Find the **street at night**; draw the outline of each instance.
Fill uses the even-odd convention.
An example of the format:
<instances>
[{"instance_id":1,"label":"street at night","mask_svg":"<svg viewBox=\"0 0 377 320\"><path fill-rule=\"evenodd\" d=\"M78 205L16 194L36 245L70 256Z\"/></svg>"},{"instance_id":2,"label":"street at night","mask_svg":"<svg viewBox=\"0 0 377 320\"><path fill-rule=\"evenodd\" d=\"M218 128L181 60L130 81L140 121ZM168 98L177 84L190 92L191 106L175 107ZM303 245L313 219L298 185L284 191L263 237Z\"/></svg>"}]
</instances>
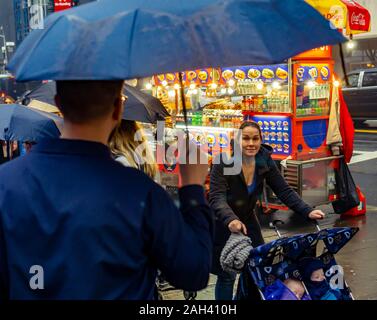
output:
<instances>
[{"instance_id":1,"label":"street at night","mask_svg":"<svg viewBox=\"0 0 377 320\"><path fill-rule=\"evenodd\" d=\"M266 310L268 301L312 301L326 306L349 307L356 300L377 300L377 0L0 0L0 305L19 300L76 300L87 301L131 300L132 304L121 304L130 319L180 319L183 314L239 319L242 312L254 317L252 303Z\"/></svg>"}]
</instances>

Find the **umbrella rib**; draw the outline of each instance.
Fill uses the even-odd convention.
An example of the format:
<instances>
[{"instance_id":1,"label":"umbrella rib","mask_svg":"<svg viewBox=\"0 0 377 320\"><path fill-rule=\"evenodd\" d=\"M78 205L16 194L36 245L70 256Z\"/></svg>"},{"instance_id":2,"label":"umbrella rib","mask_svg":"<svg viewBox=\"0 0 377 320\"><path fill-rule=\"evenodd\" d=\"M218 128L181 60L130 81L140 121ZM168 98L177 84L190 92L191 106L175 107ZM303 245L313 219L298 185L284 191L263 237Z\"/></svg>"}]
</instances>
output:
<instances>
[{"instance_id":1,"label":"umbrella rib","mask_svg":"<svg viewBox=\"0 0 377 320\"><path fill-rule=\"evenodd\" d=\"M128 43L128 55L130 59L131 57L131 55L133 44L135 29L136 21L139 14L139 9L137 9L134 11L132 24L131 31L131 32ZM127 66L128 70L127 74L131 74L130 69L131 68L131 64L130 64Z\"/></svg>"}]
</instances>

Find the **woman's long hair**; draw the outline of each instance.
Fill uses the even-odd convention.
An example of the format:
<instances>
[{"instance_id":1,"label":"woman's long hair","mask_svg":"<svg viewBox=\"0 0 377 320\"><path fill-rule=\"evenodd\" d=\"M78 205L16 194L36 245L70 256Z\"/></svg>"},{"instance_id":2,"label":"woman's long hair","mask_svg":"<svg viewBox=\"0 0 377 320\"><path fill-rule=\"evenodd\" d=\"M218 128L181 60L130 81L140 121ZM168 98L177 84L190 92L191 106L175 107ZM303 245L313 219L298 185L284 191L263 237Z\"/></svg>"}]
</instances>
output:
<instances>
[{"instance_id":1,"label":"woman's long hair","mask_svg":"<svg viewBox=\"0 0 377 320\"><path fill-rule=\"evenodd\" d=\"M141 126L136 121L126 120L122 120L120 125L115 129L110 139L109 144L110 149L114 156L117 157L124 156L131 167L134 167L139 169L153 179L155 179L157 174L157 168L154 157L149 147ZM137 148L142 145L143 147ZM139 152L141 148L142 152Z\"/></svg>"}]
</instances>

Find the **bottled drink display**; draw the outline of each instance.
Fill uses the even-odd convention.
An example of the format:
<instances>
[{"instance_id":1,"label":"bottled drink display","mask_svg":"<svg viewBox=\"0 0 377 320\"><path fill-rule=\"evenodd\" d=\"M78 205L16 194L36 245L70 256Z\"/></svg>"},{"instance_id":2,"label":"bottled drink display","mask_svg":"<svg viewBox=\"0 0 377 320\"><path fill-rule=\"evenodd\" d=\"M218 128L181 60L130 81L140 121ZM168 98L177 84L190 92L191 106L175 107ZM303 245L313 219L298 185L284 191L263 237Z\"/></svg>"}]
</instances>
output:
<instances>
[{"instance_id":1,"label":"bottled drink display","mask_svg":"<svg viewBox=\"0 0 377 320\"><path fill-rule=\"evenodd\" d=\"M330 86L327 82L327 84L318 84L310 88L302 89L304 88L297 88L297 116L329 115L330 101Z\"/></svg>"}]
</instances>

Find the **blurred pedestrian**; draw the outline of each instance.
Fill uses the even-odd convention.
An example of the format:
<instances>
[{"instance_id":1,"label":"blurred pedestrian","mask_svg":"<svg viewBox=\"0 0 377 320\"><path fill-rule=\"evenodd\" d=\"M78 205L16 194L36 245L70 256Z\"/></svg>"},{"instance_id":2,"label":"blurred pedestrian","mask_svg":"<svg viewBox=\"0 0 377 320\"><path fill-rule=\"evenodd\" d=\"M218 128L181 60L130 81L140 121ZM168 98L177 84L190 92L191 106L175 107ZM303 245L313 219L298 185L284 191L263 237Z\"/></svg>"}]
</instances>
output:
<instances>
[{"instance_id":1,"label":"blurred pedestrian","mask_svg":"<svg viewBox=\"0 0 377 320\"><path fill-rule=\"evenodd\" d=\"M0 164L4 163L8 160L7 157L7 150L6 141L2 140L0 140Z\"/></svg>"},{"instance_id":2,"label":"blurred pedestrian","mask_svg":"<svg viewBox=\"0 0 377 320\"><path fill-rule=\"evenodd\" d=\"M141 126L138 122L131 120L126 120L122 119L121 123L114 131L111 136L109 143L110 149L116 160L124 165L138 169L142 171L159 184L159 177L156 162L147 140L144 132Z\"/></svg>"},{"instance_id":3,"label":"blurred pedestrian","mask_svg":"<svg viewBox=\"0 0 377 320\"><path fill-rule=\"evenodd\" d=\"M23 142L23 146L25 153L26 154L30 153L30 152L32 148L34 144L35 146L35 142L28 141L24 141L26 142Z\"/></svg>"}]
</instances>

